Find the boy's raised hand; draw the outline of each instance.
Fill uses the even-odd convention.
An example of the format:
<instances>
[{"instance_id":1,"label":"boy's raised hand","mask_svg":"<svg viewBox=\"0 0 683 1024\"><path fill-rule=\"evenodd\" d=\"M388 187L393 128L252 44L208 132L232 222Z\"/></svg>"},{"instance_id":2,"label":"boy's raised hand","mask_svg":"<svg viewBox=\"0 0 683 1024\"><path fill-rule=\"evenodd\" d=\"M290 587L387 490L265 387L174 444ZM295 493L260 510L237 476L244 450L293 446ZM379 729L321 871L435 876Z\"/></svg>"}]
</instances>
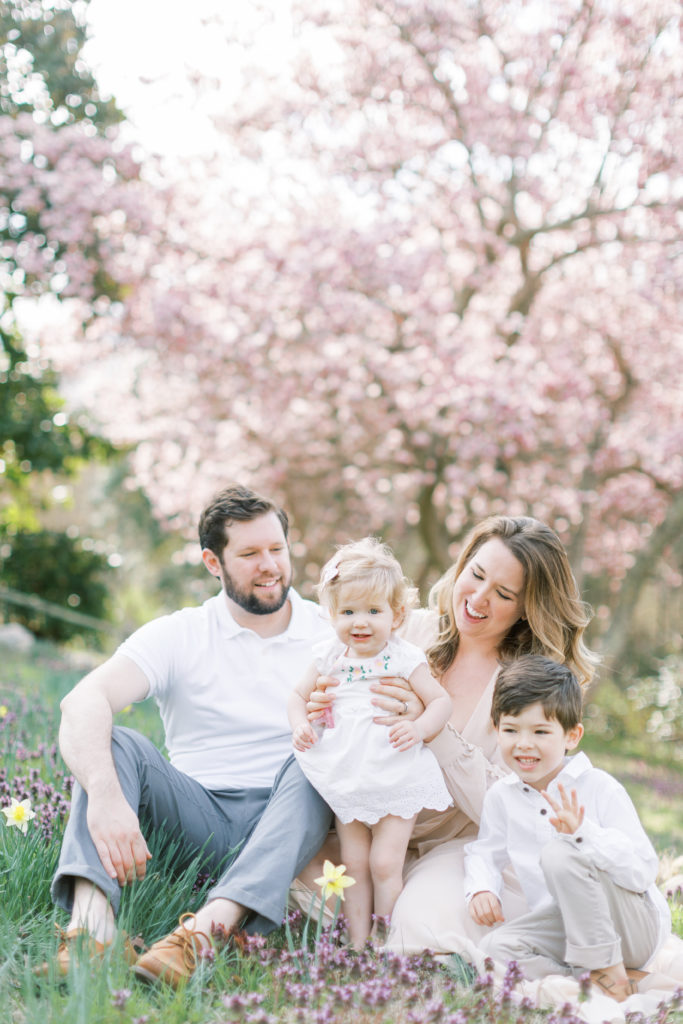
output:
<instances>
[{"instance_id":1,"label":"boy's raised hand","mask_svg":"<svg viewBox=\"0 0 683 1024\"><path fill-rule=\"evenodd\" d=\"M560 804L550 796L547 791L540 791L542 795L550 805L556 816L549 818L550 822L558 832L565 834L571 834L575 833L584 820L585 808L579 804L576 790L572 790L570 797L561 783L557 783L561 802Z\"/></svg>"},{"instance_id":2,"label":"boy's raised hand","mask_svg":"<svg viewBox=\"0 0 683 1024\"><path fill-rule=\"evenodd\" d=\"M475 894L472 898L469 904L469 911L470 915L477 924L490 927L496 923L505 921L500 901L496 895L489 891L482 891Z\"/></svg>"}]
</instances>

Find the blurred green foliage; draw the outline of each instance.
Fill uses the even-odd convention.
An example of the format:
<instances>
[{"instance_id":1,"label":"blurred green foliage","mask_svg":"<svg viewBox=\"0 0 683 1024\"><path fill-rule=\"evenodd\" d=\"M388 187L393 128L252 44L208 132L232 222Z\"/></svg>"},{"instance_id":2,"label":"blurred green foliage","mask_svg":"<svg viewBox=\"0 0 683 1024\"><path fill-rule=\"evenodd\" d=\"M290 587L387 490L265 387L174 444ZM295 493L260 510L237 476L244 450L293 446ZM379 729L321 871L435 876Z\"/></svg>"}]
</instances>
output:
<instances>
[{"instance_id":1,"label":"blurred green foliage","mask_svg":"<svg viewBox=\"0 0 683 1024\"><path fill-rule=\"evenodd\" d=\"M72 0L54 0L50 3L37 3L33 0L0 0L0 112L14 116L22 112L31 113L37 108L45 112L56 126L84 119L101 131L109 125L119 122L123 116L112 99L103 99L91 71L80 56L87 37L85 14L87 0L75 5Z\"/></svg>"},{"instance_id":2,"label":"blurred green foliage","mask_svg":"<svg viewBox=\"0 0 683 1024\"><path fill-rule=\"evenodd\" d=\"M46 471L69 474L75 472L84 459L104 455L112 449L79 425L71 423L61 411L64 404L58 393L58 376L52 369L30 360L15 330L5 330L0 323L0 455L4 480L14 499L0 511L0 521L6 530L37 526L34 495L26 501L29 484L34 474Z\"/></svg>"},{"instance_id":3,"label":"blurred green foliage","mask_svg":"<svg viewBox=\"0 0 683 1024\"><path fill-rule=\"evenodd\" d=\"M104 579L108 561L100 554L84 549L80 543L66 534L45 530L34 532L18 531L0 545L0 570L4 584L11 589L38 596L42 599L99 619L106 618L108 606L108 590ZM39 608L31 608L11 603L5 610L5 618L24 625L38 636L58 642L67 640L77 633L96 645L97 631L50 614Z\"/></svg>"},{"instance_id":4,"label":"blurred green foliage","mask_svg":"<svg viewBox=\"0 0 683 1024\"><path fill-rule=\"evenodd\" d=\"M639 678L607 678L600 682L594 693L589 694L586 712L586 726L588 731L598 733L604 740L626 742L635 750L641 747L659 758L683 763L683 655L677 654L661 660L656 673Z\"/></svg>"},{"instance_id":5,"label":"blurred green foliage","mask_svg":"<svg viewBox=\"0 0 683 1024\"><path fill-rule=\"evenodd\" d=\"M677 655L662 660L655 674L640 677L604 679L589 696L584 715L585 735L581 744L596 765L613 774L625 785L636 805L646 830L660 851L670 850L680 855L683 844L683 731L683 656Z\"/></svg>"},{"instance_id":6,"label":"blurred green foliage","mask_svg":"<svg viewBox=\"0 0 683 1024\"><path fill-rule=\"evenodd\" d=\"M48 506L47 490L38 485L42 474L72 476L87 459L104 457L111 449L78 424L73 424L61 413L62 403L57 390L57 376L54 371L31 363L16 333L0 328L0 469L4 484L0 513L0 566L4 585L98 618L105 617L107 606L107 589L103 578L107 565L106 558L83 547L82 543L67 533L44 529L42 517ZM62 642L83 631L83 627L22 606L10 605L5 607L5 618L22 623L39 636Z\"/></svg>"}]
</instances>

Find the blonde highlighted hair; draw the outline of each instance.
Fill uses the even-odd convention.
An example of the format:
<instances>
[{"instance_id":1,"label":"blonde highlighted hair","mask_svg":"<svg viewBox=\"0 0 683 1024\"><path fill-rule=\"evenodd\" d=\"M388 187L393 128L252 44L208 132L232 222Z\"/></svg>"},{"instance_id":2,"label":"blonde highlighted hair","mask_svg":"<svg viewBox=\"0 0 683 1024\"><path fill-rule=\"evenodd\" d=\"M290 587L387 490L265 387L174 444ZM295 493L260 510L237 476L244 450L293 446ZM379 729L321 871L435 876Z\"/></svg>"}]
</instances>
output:
<instances>
[{"instance_id":1,"label":"blonde highlighted hair","mask_svg":"<svg viewBox=\"0 0 683 1024\"><path fill-rule=\"evenodd\" d=\"M320 581L315 589L320 603L334 614L341 603L342 589L348 588L358 592L365 592L372 599L386 600L395 616L402 619L408 608L416 604L417 593L403 573L401 566L389 547L375 537L367 537L355 542L349 543L338 548L335 554L322 569Z\"/></svg>"},{"instance_id":2,"label":"blonde highlighted hair","mask_svg":"<svg viewBox=\"0 0 683 1024\"><path fill-rule=\"evenodd\" d=\"M487 542L495 538L501 541L521 564L524 571L524 586L523 590L524 616L514 624L500 645L499 654L503 662L525 654L539 654L569 665L584 688L591 682L599 659L584 643L583 635L592 615L591 608L582 601L563 544L552 529L532 517L493 516L478 524L467 536L458 560L433 587L428 602L439 615L438 639L426 653L433 674L440 676L451 666L457 652L460 638L453 611L453 592L456 581L478 550Z\"/></svg>"}]
</instances>

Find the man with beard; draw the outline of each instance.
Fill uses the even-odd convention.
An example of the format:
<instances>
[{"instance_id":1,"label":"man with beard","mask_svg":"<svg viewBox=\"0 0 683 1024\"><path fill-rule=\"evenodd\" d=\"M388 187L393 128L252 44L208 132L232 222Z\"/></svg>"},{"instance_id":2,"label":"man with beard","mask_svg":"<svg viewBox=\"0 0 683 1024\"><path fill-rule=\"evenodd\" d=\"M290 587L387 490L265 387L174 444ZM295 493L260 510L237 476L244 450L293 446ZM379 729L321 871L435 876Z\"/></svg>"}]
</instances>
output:
<instances>
[{"instance_id":1,"label":"man with beard","mask_svg":"<svg viewBox=\"0 0 683 1024\"><path fill-rule=\"evenodd\" d=\"M241 486L232 486L219 493L200 516L199 535L204 565L221 583L221 591L198 608L187 608L155 620L137 630L110 659L86 676L61 702L60 750L75 779L71 812L52 889L55 902L73 914L57 954L57 969L66 974L77 948L96 958L113 942L122 886L144 877L150 854L143 832L160 827L179 845L179 860L189 860L201 850L220 877L198 913L181 917L179 927L138 957L127 939L123 946L139 977L176 986L192 975L198 956L247 920L247 931L264 933L281 924L289 883L320 849L332 821L329 809L305 778L293 757L286 710L287 696L310 662L312 644L332 633L318 607L292 590L286 513L268 500ZM143 735L111 723L115 712L153 695L161 713L170 762ZM226 870L226 858L239 846L239 853Z\"/></svg>"}]
</instances>

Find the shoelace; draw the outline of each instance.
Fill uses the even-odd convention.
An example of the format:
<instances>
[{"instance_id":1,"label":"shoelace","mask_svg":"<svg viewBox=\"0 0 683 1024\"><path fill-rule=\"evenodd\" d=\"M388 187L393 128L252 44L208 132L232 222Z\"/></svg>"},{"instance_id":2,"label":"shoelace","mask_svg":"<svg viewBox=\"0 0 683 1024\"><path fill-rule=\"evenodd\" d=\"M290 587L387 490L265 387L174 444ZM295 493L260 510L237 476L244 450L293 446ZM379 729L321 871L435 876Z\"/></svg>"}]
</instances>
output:
<instances>
[{"instance_id":1,"label":"shoelace","mask_svg":"<svg viewBox=\"0 0 683 1024\"><path fill-rule=\"evenodd\" d=\"M177 945L181 950L184 964L191 972L197 968L198 950L194 940L204 939L208 944L208 948L212 948L212 944L206 934L195 929L190 930L184 923L189 917L194 919L194 915L190 913L186 913L181 916L179 920L182 931L174 931L169 937L169 944ZM201 953L202 946L199 942L199 953Z\"/></svg>"}]
</instances>

